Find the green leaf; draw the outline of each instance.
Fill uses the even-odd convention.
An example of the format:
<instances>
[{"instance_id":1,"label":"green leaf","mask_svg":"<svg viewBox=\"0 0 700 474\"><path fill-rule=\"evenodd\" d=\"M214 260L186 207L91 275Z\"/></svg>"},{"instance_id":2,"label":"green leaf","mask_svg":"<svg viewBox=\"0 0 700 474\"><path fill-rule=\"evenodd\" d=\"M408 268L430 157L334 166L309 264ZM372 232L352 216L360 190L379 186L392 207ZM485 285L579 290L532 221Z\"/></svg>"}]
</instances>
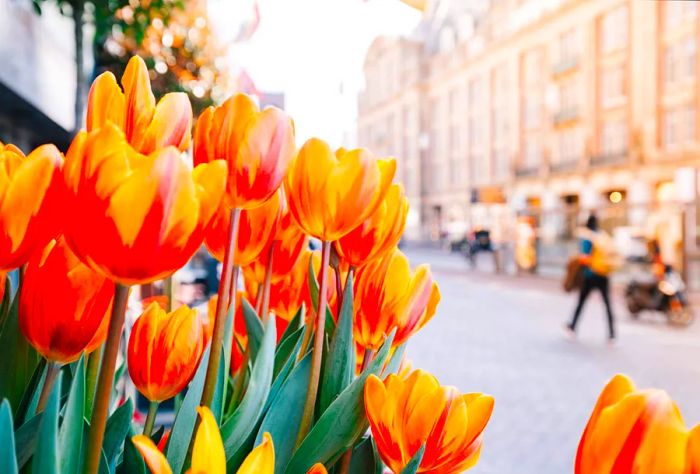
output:
<instances>
[{"instance_id":1,"label":"green leaf","mask_svg":"<svg viewBox=\"0 0 700 474\"><path fill-rule=\"evenodd\" d=\"M414 455L408 463L401 472L401 474L416 474L422 460L425 450L425 444L422 444L418 451Z\"/></svg>"},{"instance_id":2,"label":"green leaf","mask_svg":"<svg viewBox=\"0 0 700 474\"><path fill-rule=\"evenodd\" d=\"M62 378L63 373L59 372L49 395L38 430L38 437L36 447L32 461L32 472L35 474L59 474L58 427L58 423L60 398Z\"/></svg>"},{"instance_id":3,"label":"green leaf","mask_svg":"<svg viewBox=\"0 0 700 474\"><path fill-rule=\"evenodd\" d=\"M28 462L34 452L38 436L38 430L43 414L38 414L19 427L15 433L15 441L18 466L21 468Z\"/></svg>"},{"instance_id":4,"label":"green leaf","mask_svg":"<svg viewBox=\"0 0 700 474\"><path fill-rule=\"evenodd\" d=\"M174 474L180 474L183 470L191 439L196 421L197 413L196 409L200 403L205 378L207 369L210 347L210 345L206 350L201 360L195 376L189 385L179 410L176 416L166 448L166 456Z\"/></svg>"},{"instance_id":5,"label":"green leaf","mask_svg":"<svg viewBox=\"0 0 700 474\"><path fill-rule=\"evenodd\" d=\"M223 409L227 379L228 372L227 374L225 359L225 350L222 346L221 356L219 360L219 368L217 372L217 379L214 394L212 399L211 410L218 424L220 425L223 414Z\"/></svg>"},{"instance_id":6,"label":"green leaf","mask_svg":"<svg viewBox=\"0 0 700 474\"><path fill-rule=\"evenodd\" d=\"M280 344L284 342L287 338L294 334L297 330L301 328L304 320L305 306L302 302L302 305L296 313L292 320L289 323L285 331L280 339Z\"/></svg>"},{"instance_id":7,"label":"green leaf","mask_svg":"<svg viewBox=\"0 0 700 474\"><path fill-rule=\"evenodd\" d=\"M353 279L352 272L349 272L337 327L333 334L330 344L329 354L325 361L319 397L319 410L321 414L352 381L355 373L355 348L353 338Z\"/></svg>"},{"instance_id":8,"label":"green leaf","mask_svg":"<svg viewBox=\"0 0 700 474\"><path fill-rule=\"evenodd\" d=\"M263 337L264 332L263 323L253 308L244 297L242 300L242 311L248 336L248 349L250 352L250 359L255 360L258 351Z\"/></svg>"},{"instance_id":9,"label":"green leaf","mask_svg":"<svg viewBox=\"0 0 700 474\"><path fill-rule=\"evenodd\" d=\"M297 337L295 348L289 355L285 363L280 369L279 373L273 375L273 381L264 410L266 412L284 384L296 363L296 358L301 346L301 339Z\"/></svg>"},{"instance_id":10,"label":"green leaf","mask_svg":"<svg viewBox=\"0 0 700 474\"><path fill-rule=\"evenodd\" d=\"M374 449L373 440L370 436L367 436L357 444L353 450L349 472L349 474L382 474L384 469L384 465Z\"/></svg>"},{"instance_id":11,"label":"green leaf","mask_svg":"<svg viewBox=\"0 0 700 474\"><path fill-rule=\"evenodd\" d=\"M132 437L137 434L133 429L131 429L129 435L125 440L123 460L117 470L117 474L146 474L147 472L145 463L143 458L135 447L132 441Z\"/></svg>"},{"instance_id":12,"label":"green leaf","mask_svg":"<svg viewBox=\"0 0 700 474\"><path fill-rule=\"evenodd\" d=\"M260 349L255 360L246 392L241 402L231 417L223 424L221 431L227 458L227 470L235 472L237 466L228 465L235 463L234 456L252 432L261 416L271 387L275 353L276 331L274 318L269 318L267 322L264 335Z\"/></svg>"},{"instance_id":13,"label":"green leaf","mask_svg":"<svg viewBox=\"0 0 700 474\"><path fill-rule=\"evenodd\" d=\"M274 369L273 374L273 378L276 379L278 375L287 362L292 357L296 357L296 354L300 345L301 337L307 326L300 328L291 335L280 342L276 349Z\"/></svg>"},{"instance_id":14,"label":"green leaf","mask_svg":"<svg viewBox=\"0 0 700 474\"><path fill-rule=\"evenodd\" d=\"M117 457L120 452L120 449L129 431L131 419L134 411L131 399L128 399L125 403L117 408L108 419L105 430L103 445L102 447L105 455L108 466L112 467L115 463Z\"/></svg>"},{"instance_id":15,"label":"green leaf","mask_svg":"<svg viewBox=\"0 0 700 474\"><path fill-rule=\"evenodd\" d=\"M7 398L11 407L18 407L22 396L39 360L38 354L23 336L19 328L18 311L19 298L18 294L14 299L0 333L0 399Z\"/></svg>"},{"instance_id":16,"label":"green leaf","mask_svg":"<svg viewBox=\"0 0 700 474\"><path fill-rule=\"evenodd\" d=\"M396 347L389 361L382 372L382 377L386 377L390 374L395 374L399 369L401 365L406 348L406 343L404 343L397 347Z\"/></svg>"},{"instance_id":17,"label":"green leaf","mask_svg":"<svg viewBox=\"0 0 700 474\"><path fill-rule=\"evenodd\" d=\"M15 449L14 430L10 405L7 400L3 400L0 406L0 472L8 474L17 474L18 470Z\"/></svg>"},{"instance_id":18,"label":"green leaf","mask_svg":"<svg viewBox=\"0 0 700 474\"><path fill-rule=\"evenodd\" d=\"M0 328L3 327L7 317L8 317L10 308L13 300L13 294L12 281L9 277L9 273L4 276L5 282L5 289L3 297L0 303Z\"/></svg>"},{"instance_id":19,"label":"green leaf","mask_svg":"<svg viewBox=\"0 0 700 474\"><path fill-rule=\"evenodd\" d=\"M386 340L374 359L361 375L350 384L331 404L323 413L296 451L287 466L285 472L291 474L305 472L316 462L331 464L346 450L367 430L368 426L364 409L363 392L366 379L372 374L379 374L386 360L395 334L395 329Z\"/></svg>"},{"instance_id":20,"label":"green leaf","mask_svg":"<svg viewBox=\"0 0 700 474\"><path fill-rule=\"evenodd\" d=\"M275 449L275 473L284 473L284 468L291 457L295 448L296 436L303 412L308 386L311 368L311 353L309 353L294 368L272 403L264 418L256 437L255 446L262 441L263 433L269 432L272 438Z\"/></svg>"},{"instance_id":21,"label":"green leaf","mask_svg":"<svg viewBox=\"0 0 700 474\"><path fill-rule=\"evenodd\" d=\"M235 305L230 305L224 327L223 358L224 368L220 382L222 383L221 395L221 415L217 418L217 422L221 424L221 416L223 416L223 408L227 399L228 377L230 372L230 368L232 349L232 345L234 342L234 327ZM220 368L220 373L222 372Z\"/></svg>"},{"instance_id":22,"label":"green leaf","mask_svg":"<svg viewBox=\"0 0 700 474\"><path fill-rule=\"evenodd\" d=\"M23 394L19 406L16 411L15 416L16 425L19 426L24 422L28 414L34 414L35 409L39 394L38 388L44 385L40 382L42 382L45 370L47 364L46 359L41 357Z\"/></svg>"},{"instance_id":23,"label":"green leaf","mask_svg":"<svg viewBox=\"0 0 700 474\"><path fill-rule=\"evenodd\" d=\"M71 384L69 393L66 404L59 434L58 443L61 454L60 466L62 474L67 474L77 473L81 462L80 450L75 448L81 446L83 438L83 416L85 396L85 365L84 356L81 356L76 367L76 373Z\"/></svg>"},{"instance_id":24,"label":"green leaf","mask_svg":"<svg viewBox=\"0 0 700 474\"><path fill-rule=\"evenodd\" d=\"M311 301L313 305L314 310L318 308L319 286L314 269L313 264L313 259L314 258L310 257L308 263L308 284Z\"/></svg>"}]
</instances>

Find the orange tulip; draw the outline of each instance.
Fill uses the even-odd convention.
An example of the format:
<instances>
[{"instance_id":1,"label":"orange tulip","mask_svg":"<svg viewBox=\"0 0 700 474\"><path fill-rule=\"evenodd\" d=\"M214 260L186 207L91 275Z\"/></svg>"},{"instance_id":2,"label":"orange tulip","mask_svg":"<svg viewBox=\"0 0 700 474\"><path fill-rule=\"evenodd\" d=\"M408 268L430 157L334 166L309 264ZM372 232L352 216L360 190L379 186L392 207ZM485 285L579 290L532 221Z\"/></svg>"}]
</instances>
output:
<instances>
[{"instance_id":1,"label":"orange tulip","mask_svg":"<svg viewBox=\"0 0 700 474\"><path fill-rule=\"evenodd\" d=\"M305 250L295 266L291 270L286 277L271 284L270 291L270 309L277 317L287 321L291 321L299 310L308 294L308 260L311 256L311 251ZM312 305L307 300L306 307L308 308Z\"/></svg>"},{"instance_id":2,"label":"orange tulip","mask_svg":"<svg viewBox=\"0 0 700 474\"><path fill-rule=\"evenodd\" d=\"M405 197L402 186L398 184L392 184L384 199L374 212L357 227L348 234L342 237L334 244L339 255L349 264L355 267L359 267L390 252L398 243L403 233L409 208L408 201Z\"/></svg>"},{"instance_id":3,"label":"orange tulip","mask_svg":"<svg viewBox=\"0 0 700 474\"><path fill-rule=\"evenodd\" d=\"M131 379L138 390L150 401L161 401L171 398L184 389L193 377L204 350L203 339L204 325L196 310L183 306L168 314L156 303L152 303L135 322L129 339L128 350L128 368Z\"/></svg>"},{"instance_id":4,"label":"orange tulip","mask_svg":"<svg viewBox=\"0 0 700 474\"><path fill-rule=\"evenodd\" d=\"M33 252L39 251L60 232L62 215L61 209L65 209L63 201L65 192L62 176L63 157L56 147L49 145L40 146L26 157L16 146L0 144L0 271L7 271L18 267L25 263Z\"/></svg>"},{"instance_id":5,"label":"orange tulip","mask_svg":"<svg viewBox=\"0 0 700 474\"><path fill-rule=\"evenodd\" d=\"M286 193L289 201L290 211L301 228L308 234L325 241L335 241L352 231L368 218L381 203L389 188L395 172L396 164L394 159L378 160L366 149L339 150L336 156L324 141L317 139L310 139L302 147L295 161L290 168L285 184Z\"/></svg>"},{"instance_id":6,"label":"orange tulip","mask_svg":"<svg viewBox=\"0 0 700 474\"><path fill-rule=\"evenodd\" d=\"M493 397L479 393L460 394L454 387L441 386L435 377L421 370L416 370L407 379L391 374L384 382L372 374L367 380L364 389L365 411L381 458L392 471L399 474L424 443L425 449L418 472L440 474L461 473L477 463L482 443L484 430L492 413L494 401Z\"/></svg>"},{"instance_id":7,"label":"orange tulip","mask_svg":"<svg viewBox=\"0 0 700 474\"><path fill-rule=\"evenodd\" d=\"M129 61L122 77L123 93L112 72L106 72L97 77L91 87L88 98L86 123L88 132L104 127L108 123L112 123L124 131L127 140L139 153L148 154L167 146L174 146L183 151L188 149L191 141L192 111L190 101L185 93L167 93L157 104L151 89L148 72L145 62L139 56L134 56Z\"/></svg>"},{"instance_id":8,"label":"orange tulip","mask_svg":"<svg viewBox=\"0 0 700 474\"><path fill-rule=\"evenodd\" d=\"M255 259L247 266L243 268L245 278L260 283L264 281L266 269L268 265L271 245L273 250L271 282L275 282L284 279L296 264L303 249L307 248L308 240L306 236L293 219L285 203L282 209L275 228L272 233L271 238L264 249L260 253L259 258Z\"/></svg>"},{"instance_id":9,"label":"orange tulip","mask_svg":"<svg viewBox=\"0 0 700 474\"><path fill-rule=\"evenodd\" d=\"M169 147L147 155L138 154L126 141L124 136L116 126L110 123L88 134L82 132L77 135L68 152L65 170L69 199L66 236L72 248L82 260L113 280L125 284L145 283L166 277L185 264L202 244L205 229L214 215L224 192L225 180L225 163L219 160L190 170L175 147Z\"/></svg>"},{"instance_id":10,"label":"orange tulip","mask_svg":"<svg viewBox=\"0 0 700 474\"><path fill-rule=\"evenodd\" d=\"M648 474L657 473L691 473L700 472L700 450L698 434L700 426L688 432L676 405L665 391L656 389L637 390L630 378L618 374L610 380L601 393L579 443L575 464L575 474L599 473L603 472Z\"/></svg>"},{"instance_id":11,"label":"orange tulip","mask_svg":"<svg viewBox=\"0 0 700 474\"><path fill-rule=\"evenodd\" d=\"M109 317L107 317L114 292L114 283L99 274L81 262L67 246L62 236L48 244L42 252L36 252L28 262L21 290L20 300L19 321L20 328L27 339L38 352L52 362L69 363L78 359L83 351L92 352L105 340Z\"/></svg>"},{"instance_id":12,"label":"orange tulip","mask_svg":"<svg viewBox=\"0 0 700 474\"><path fill-rule=\"evenodd\" d=\"M357 343L368 349L378 349L387 335L395 328L397 329L393 344L400 345L421 328L433 317L440 299L440 294L437 284L433 281L428 265L421 265L411 274L408 260L402 252L397 249L391 253L363 267L358 271L355 288L354 303L355 310L354 329L354 336Z\"/></svg>"},{"instance_id":13,"label":"orange tulip","mask_svg":"<svg viewBox=\"0 0 700 474\"><path fill-rule=\"evenodd\" d=\"M279 215L280 198L277 192L261 206L256 208L241 210L233 264L244 267L259 258L272 237ZM205 244L214 257L223 262L228 239L230 220L230 211L222 201L206 233Z\"/></svg>"},{"instance_id":14,"label":"orange tulip","mask_svg":"<svg viewBox=\"0 0 700 474\"><path fill-rule=\"evenodd\" d=\"M196 124L194 143L194 160L195 164L206 163L218 159L225 159L228 164L228 176L226 196L226 207L247 209L260 206L266 201L279 189L295 152L294 126L291 119L282 111L274 107L269 107L261 111L249 96L241 93L230 98L217 108L210 107L201 114Z\"/></svg>"}]
</instances>

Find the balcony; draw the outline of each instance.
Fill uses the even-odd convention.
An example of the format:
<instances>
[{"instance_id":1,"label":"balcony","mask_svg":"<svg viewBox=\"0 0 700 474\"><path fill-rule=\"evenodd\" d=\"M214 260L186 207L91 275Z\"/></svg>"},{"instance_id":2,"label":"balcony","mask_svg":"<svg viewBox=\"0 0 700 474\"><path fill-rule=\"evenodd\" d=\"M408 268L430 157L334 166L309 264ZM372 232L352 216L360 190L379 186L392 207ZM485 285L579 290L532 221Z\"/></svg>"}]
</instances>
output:
<instances>
[{"instance_id":1,"label":"balcony","mask_svg":"<svg viewBox=\"0 0 700 474\"><path fill-rule=\"evenodd\" d=\"M628 159L628 150L625 149L620 151L604 153L596 155L592 155L590 158L590 165L593 167L599 167L617 165L626 163Z\"/></svg>"},{"instance_id":2,"label":"balcony","mask_svg":"<svg viewBox=\"0 0 700 474\"><path fill-rule=\"evenodd\" d=\"M558 111L554 113L552 118L554 126L561 126L572 123L579 119L580 112L578 106L571 106L569 107L563 107Z\"/></svg>"},{"instance_id":3,"label":"balcony","mask_svg":"<svg viewBox=\"0 0 700 474\"><path fill-rule=\"evenodd\" d=\"M579 64L580 60L578 56L574 56L570 57L564 58L553 64L551 68L552 74L554 76L558 76L564 74L577 68Z\"/></svg>"}]
</instances>

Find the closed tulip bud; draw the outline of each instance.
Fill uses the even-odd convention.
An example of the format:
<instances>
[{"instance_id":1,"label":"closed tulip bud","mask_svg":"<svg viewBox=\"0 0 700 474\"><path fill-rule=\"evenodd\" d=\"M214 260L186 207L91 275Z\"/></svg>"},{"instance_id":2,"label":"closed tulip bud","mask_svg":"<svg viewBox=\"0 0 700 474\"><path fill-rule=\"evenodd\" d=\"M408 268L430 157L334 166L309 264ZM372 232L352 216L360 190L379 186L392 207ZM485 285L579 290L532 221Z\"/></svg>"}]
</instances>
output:
<instances>
[{"instance_id":1,"label":"closed tulip bud","mask_svg":"<svg viewBox=\"0 0 700 474\"><path fill-rule=\"evenodd\" d=\"M286 277L271 284L270 291L270 309L277 317L290 322L304 303L305 294L308 293L308 262L311 252L307 250L304 259L304 254ZM307 310L310 304L307 301Z\"/></svg>"},{"instance_id":2,"label":"closed tulip bud","mask_svg":"<svg viewBox=\"0 0 700 474\"><path fill-rule=\"evenodd\" d=\"M82 260L113 280L123 284L141 284L164 278L184 265L202 244L205 232L218 207L224 192L226 164L220 160L190 169L177 149L173 147L164 148L149 155L142 155L134 150L117 127L110 123L88 134L82 132L77 135L67 154L65 176L68 189L69 209L66 236L73 249Z\"/></svg>"},{"instance_id":3,"label":"closed tulip bud","mask_svg":"<svg viewBox=\"0 0 700 474\"><path fill-rule=\"evenodd\" d=\"M192 113L190 101L185 93L167 93L157 104L152 92L146 63L139 56L134 56L129 61L122 77L122 90L111 72L106 72L97 77L91 87L88 98L86 123L88 133L111 123L120 128L125 134L127 141L140 153L149 154L161 148L172 146L184 151L189 148L191 141Z\"/></svg>"},{"instance_id":4,"label":"closed tulip bud","mask_svg":"<svg viewBox=\"0 0 700 474\"><path fill-rule=\"evenodd\" d=\"M411 272L408 260L402 252L395 248L393 252L361 268L357 275L354 299L355 314L354 323L354 336L357 343L368 349L378 349L388 334L396 327L394 345L400 345L421 328L434 316L440 297L438 286L433 280L428 265L421 265Z\"/></svg>"},{"instance_id":5,"label":"closed tulip bud","mask_svg":"<svg viewBox=\"0 0 700 474\"><path fill-rule=\"evenodd\" d=\"M141 394L151 401L162 401L173 397L185 388L194 375L204 350L203 339L204 325L196 310L183 306L168 314L156 303L152 303L135 322L129 339L128 350L128 368L131 379Z\"/></svg>"},{"instance_id":6,"label":"closed tulip bud","mask_svg":"<svg viewBox=\"0 0 700 474\"><path fill-rule=\"evenodd\" d=\"M226 195L226 207L247 209L260 206L278 190L287 172L288 167L295 154L294 126L291 119L282 111L274 107L268 107L261 111L249 96L241 93L230 98L217 108L210 107L201 114L196 124L194 143L194 160L196 164L209 162L218 159L225 159L228 164L228 175Z\"/></svg>"},{"instance_id":7,"label":"closed tulip bud","mask_svg":"<svg viewBox=\"0 0 700 474\"><path fill-rule=\"evenodd\" d=\"M638 390L628 377L618 374L610 380L601 393L579 443L575 464L575 474L589 474L606 472L646 474L665 473L700 473L700 446L698 442L698 426L689 433L674 402L665 391L656 389Z\"/></svg>"},{"instance_id":8,"label":"closed tulip bud","mask_svg":"<svg viewBox=\"0 0 700 474\"><path fill-rule=\"evenodd\" d=\"M65 207L64 201L65 191L62 177L63 157L56 147L49 145L40 146L26 156L19 149L12 145L5 145L0 141L0 271L9 271L26 263L32 253L39 251L60 232L62 214L59 210Z\"/></svg>"},{"instance_id":9,"label":"closed tulip bud","mask_svg":"<svg viewBox=\"0 0 700 474\"><path fill-rule=\"evenodd\" d=\"M326 143L318 139L310 139L303 145L289 171L285 184L285 188L289 203L290 211L301 228L308 234L324 241L335 241L347 234L358 226L373 213L383 200L394 176L396 165L395 160L378 160L368 150L358 149L347 151L341 149L335 155Z\"/></svg>"},{"instance_id":10,"label":"closed tulip bud","mask_svg":"<svg viewBox=\"0 0 700 474\"><path fill-rule=\"evenodd\" d=\"M105 339L109 317L107 317L114 291L113 283L81 262L67 246L64 237L50 242L43 251L35 253L27 264L20 295L19 324L22 332L33 347L50 362L69 363L78 359L83 352L93 352Z\"/></svg>"},{"instance_id":11,"label":"closed tulip bud","mask_svg":"<svg viewBox=\"0 0 700 474\"><path fill-rule=\"evenodd\" d=\"M492 413L494 402L493 396L477 393L460 394L454 387L441 386L435 377L421 370L417 370L405 379L393 374L383 381L373 375L368 376L364 389L365 410L381 459L396 474L400 473L420 448L424 444L425 450L417 472L436 474L458 474L477 464L482 444L483 433Z\"/></svg>"},{"instance_id":12,"label":"closed tulip bud","mask_svg":"<svg viewBox=\"0 0 700 474\"><path fill-rule=\"evenodd\" d=\"M392 251L399 241L403 233L409 208L408 201L405 197L402 186L398 184L392 184L383 200L376 210L356 228L346 235L342 237L335 243L335 247L340 257L351 266L359 267Z\"/></svg>"},{"instance_id":13,"label":"closed tulip bud","mask_svg":"<svg viewBox=\"0 0 700 474\"><path fill-rule=\"evenodd\" d=\"M244 267L259 258L271 239L279 217L280 203L279 194L275 193L272 197L261 206L251 209L245 209L241 211L236 242L236 248L233 258L234 264ZM219 208L206 233L205 245L216 259L223 262L226 247L228 243L228 236L231 214L228 208L223 203Z\"/></svg>"},{"instance_id":14,"label":"closed tulip bud","mask_svg":"<svg viewBox=\"0 0 700 474\"><path fill-rule=\"evenodd\" d=\"M314 465L307 471L307 474L327 474L327 471L324 465L320 463L318 463Z\"/></svg>"}]
</instances>

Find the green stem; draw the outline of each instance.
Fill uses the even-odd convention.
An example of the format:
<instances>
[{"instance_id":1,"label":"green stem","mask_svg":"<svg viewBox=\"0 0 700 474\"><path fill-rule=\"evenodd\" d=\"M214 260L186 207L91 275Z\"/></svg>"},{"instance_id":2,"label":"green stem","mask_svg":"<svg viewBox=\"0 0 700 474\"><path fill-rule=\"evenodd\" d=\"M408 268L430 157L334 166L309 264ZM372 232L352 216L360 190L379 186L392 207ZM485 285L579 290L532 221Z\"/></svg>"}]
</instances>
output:
<instances>
[{"instance_id":1,"label":"green stem","mask_svg":"<svg viewBox=\"0 0 700 474\"><path fill-rule=\"evenodd\" d=\"M146 419L144 425L143 434L149 438L152 432L155 422L157 412L159 405L159 401L151 401L148 410Z\"/></svg>"},{"instance_id":2,"label":"green stem","mask_svg":"<svg viewBox=\"0 0 700 474\"><path fill-rule=\"evenodd\" d=\"M163 279L163 292L166 297L166 311L171 312L173 308L173 283L172 276Z\"/></svg>"},{"instance_id":3,"label":"green stem","mask_svg":"<svg viewBox=\"0 0 700 474\"><path fill-rule=\"evenodd\" d=\"M270 288L271 284L272 270L274 251L275 246L277 242L273 241L270 245L265 273L264 283L262 289L263 293L261 311L259 315L264 323L268 321Z\"/></svg>"},{"instance_id":4,"label":"green stem","mask_svg":"<svg viewBox=\"0 0 700 474\"><path fill-rule=\"evenodd\" d=\"M98 378L94 405L88 439L85 469L85 474L96 474L99 468L102 446L107 418L117 359L125 316L129 291L130 287L115 283L115 293L102 360Z\"/></svg>"},{"instance_id":5,"label":"green stem","mask_svg":"<svg viewBox=\"0 0 700 474\"><path fill-rule=\"evenodd\" d=\"M235 295L237 286L232 279L238 276L233 264L240 215L240 209L231 209L228 244L225 250L222 272L212 338L206 375L200 404L210 408L215 391L224 335L224 331L229 303L235 304ZM229 299L229 289L231 289Z\"/></svg>"},{"instance_id":6,"label":"green stem","mask_svg":"<svg viewBox=\"0 0 700 474\"><path fill-rule=\"evenodd\" d=\"M321 369L322 355L325 332L327 285L327 273L329 265L330 249L330 242L323 240L322 247L322 257L320 279L320 286L318 303L317 320L316 324L313 350L311 371L308 386L306 399L296 443L299 446L310 430L313 421Z\"/></svg>"},{"instance_id":7,"label":"green stem","mask_svg":"<svg viewBox=\"0 0 700 474\"><path fill-rule=\"evenodd\" d=\"M333 268L335 272L336 296L336 317L339 318L344 296L342 277L340 269L340 264Z\"/></svg>"},{"instance_id":8,"label":"green stem","mask_svg":"<svg viewBox=\"0 0 700 474\"><path fill-rule=\"evenodd\" d=\"M60 365L57 363L52 361L48 361L46 374L44 382L39 398L37 406L36 413L41 413L44 409L50 393L54 382L60 370Z\"/></svg>"},{"instance_id":9,"label":"green stem","mask_svg":"<svg viewBox=\"0 0 700 474\"><path fill-rule=\"evenodd\" d=\"M102 355L102 351L103 345L101 345L87 356L86 386L85 407L85 414L86 418L90 419L92 413L95 394L95 390L100 363Z\"/></svg>"}]
</instances>

